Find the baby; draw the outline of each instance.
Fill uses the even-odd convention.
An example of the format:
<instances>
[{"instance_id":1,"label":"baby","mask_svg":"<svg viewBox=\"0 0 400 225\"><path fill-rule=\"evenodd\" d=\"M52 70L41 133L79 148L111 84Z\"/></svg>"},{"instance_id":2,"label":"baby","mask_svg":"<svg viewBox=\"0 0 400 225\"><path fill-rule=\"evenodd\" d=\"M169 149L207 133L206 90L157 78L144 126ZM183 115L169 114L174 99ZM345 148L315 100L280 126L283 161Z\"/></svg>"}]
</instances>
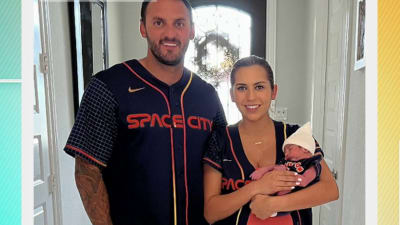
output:
<instances>
[{"instance_id":1,"label":"baby","mask_svg":"<svg viewBox=\"0 0 400 225\"><path fill-rule=\"evenodd\" d=\"M253 172L250 176L253 180L257 180L261 178L265 173L275 170L288 170L293 171L298 173L301 180L300 184L296 188L291 191L282 191L275 193L278 195L283 195L300 189L303 187L305 187L313 181L318 181L321 171L321 167L320 162L323 156L319 154L314 155L316 147L316 143L312 135L311 127L309 122L301 127L284 141L282 148L285 155L285 160L280 164L267 167L260 168ZM272 215L276 217L276 214Z\"/></svg>"}]
</instances>

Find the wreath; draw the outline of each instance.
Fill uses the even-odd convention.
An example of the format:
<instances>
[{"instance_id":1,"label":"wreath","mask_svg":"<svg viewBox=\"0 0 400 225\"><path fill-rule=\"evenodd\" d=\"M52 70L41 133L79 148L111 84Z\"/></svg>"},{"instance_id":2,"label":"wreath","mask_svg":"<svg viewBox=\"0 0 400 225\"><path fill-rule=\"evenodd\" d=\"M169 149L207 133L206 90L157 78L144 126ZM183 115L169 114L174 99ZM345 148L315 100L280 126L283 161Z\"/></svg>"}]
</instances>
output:
<instances>
[{"instance_id":1,"label":"wreath","mask_svg":"<svg viewBox=\"0 0 400 225\"><path fill-rule=\"evenodd\" d=\"M215 87L219 86L220 82L228 78L233 65L239 58L239 48L231 44L227 38L220 34L213 32L208 32L203 36L197 37L194 39L194 43L197 53L193 60L193 64L198 66L198 74L213 85ZM216 45L217 49L222 49L224 53L224 58L223 62L216 66L214 65L209 65L205 63L205 59L208 57L209 53L207 47L210 44Z\"/></svg>"}]
</instances>

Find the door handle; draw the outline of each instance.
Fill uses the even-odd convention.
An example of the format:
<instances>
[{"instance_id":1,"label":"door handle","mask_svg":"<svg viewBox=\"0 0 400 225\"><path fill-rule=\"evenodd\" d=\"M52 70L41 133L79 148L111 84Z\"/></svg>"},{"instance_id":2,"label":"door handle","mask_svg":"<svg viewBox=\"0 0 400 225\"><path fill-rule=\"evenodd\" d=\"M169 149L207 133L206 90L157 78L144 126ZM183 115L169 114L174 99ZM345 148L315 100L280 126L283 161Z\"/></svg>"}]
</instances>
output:
<instances>
[{"instance_id":1,"label":"door handle","mask_svg":"<svg viewBox=\"0 0 400 225\"><path fill-rule=\"evenodd\" d=\"M336 181L337 179L337 171L334 169L333 168L331 172L332 174L332 175Z\"/></svg>"}]
</instances>

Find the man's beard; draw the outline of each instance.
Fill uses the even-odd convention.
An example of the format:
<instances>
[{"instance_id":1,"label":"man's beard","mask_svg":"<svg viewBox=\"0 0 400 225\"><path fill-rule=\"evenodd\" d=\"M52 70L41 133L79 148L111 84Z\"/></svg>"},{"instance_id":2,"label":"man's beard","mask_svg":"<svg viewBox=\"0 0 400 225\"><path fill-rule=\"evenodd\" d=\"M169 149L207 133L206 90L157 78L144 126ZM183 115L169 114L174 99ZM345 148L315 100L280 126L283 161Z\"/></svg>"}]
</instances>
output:
<instances>
[{"instance_id":1,"label":"man's beard","mask_svg":"<svg viewBox=\"0 0 400 225\"><path fill-rule=\"evenodd\" d=\"M161 63L165 65L171 66L175 66L182 62L183 58L188 46L188 42L187 44L182 46L181 42L175 39L169 40L168 41L173 41L177 44L177 47L183 46L175 57L171 59L168 59L168 51L164 56L161 52L161 46L163 41L167 41L168 40L164 39L160 41L159 40L159 44L156 44L156 42L148 39L147 38L149 47L150 46L150 50L157 60Z\"/></svg>"}]
</instances>

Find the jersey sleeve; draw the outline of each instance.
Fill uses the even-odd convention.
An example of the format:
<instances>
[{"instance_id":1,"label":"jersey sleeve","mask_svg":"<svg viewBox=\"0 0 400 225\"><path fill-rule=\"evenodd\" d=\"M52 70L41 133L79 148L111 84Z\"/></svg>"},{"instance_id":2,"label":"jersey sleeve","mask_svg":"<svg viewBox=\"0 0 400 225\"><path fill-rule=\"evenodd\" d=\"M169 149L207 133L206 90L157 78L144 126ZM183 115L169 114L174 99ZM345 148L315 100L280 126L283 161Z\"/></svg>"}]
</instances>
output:
<instances>
[{"instance_id":1,"label":"jersey sleeve","mask_svg":"<svg viewBox=\"0 0 400 225\"><path fill-rule=\"evenodd\" d=\"M324 158L324 153L321 148L317 140L316 141L314 137L316 148L315 149L315 153L313 154L317 153L321 153L321 154Z\"/></svg>"},{"instance_id":2,"label":"jersey sleeve","mask_svg":"<svg viewBox=\"0 0 400 225\"><path fill-rule=\"evenodd\" d=\"M105 84L100 80L95 77L93 77L84 93L76 119L71 132L64 149L65 152L74 157L79 156L85 159L92 164L100 167L106 167L111 155L117 135L117 102Z\"/></svg>"},{"instance_id":3,"label":"jersey sleeve","mask_svg":"<svg viewBox=\"0 0 400 225\"><path fill-rule=\"evenodd\" d=\"M213 130L210 136L207 147L203 155L203 159L202 160L204 164L207 164L212 167L221 172L222 172L222 157L223 153L222 140L221 133L222 135L222 128L218 128L218 129Z\"/></svg>"},{"instance_id":4,"label":"jersey sleeve","mask_svg":"<svg viewBox=\"0 0 400 225\"><path fill-rule=\"evenodd\" d=\"M317 155L313 157L319 157L315 162L314 160L314 164L316 171L316 176L318 180L319 180L319 179L322 169L320 162L321 161L323 156L321 155Z\"/></svg>"},{"instance_id":5,"label":"jersey sleeve","mask_svg":"<svg viewBox=\"0 0 400 225\"><path fill-rule=\"evenodd\" d=\"M304 160L304 166L305 164L307 168L309 168L313 165L316 171L316 178L320 179L319 178L322 170L320 163L320 160L321 162L323 156L319 154L318 154Z\"/></svg>"},{"instance_id":6,"label":"jersey sleeve","mask_svg":"<svg viewBox=\"0 0 400 225\"><path fill-rule=\"evenodd\" d=\"M224 110L221 103L217 93L214 88L214 98L218 108L215 116L213 119L213 130L221 128L225 128L227 126L227 122L225 117Z\"/></svg>"}]
</instances>

